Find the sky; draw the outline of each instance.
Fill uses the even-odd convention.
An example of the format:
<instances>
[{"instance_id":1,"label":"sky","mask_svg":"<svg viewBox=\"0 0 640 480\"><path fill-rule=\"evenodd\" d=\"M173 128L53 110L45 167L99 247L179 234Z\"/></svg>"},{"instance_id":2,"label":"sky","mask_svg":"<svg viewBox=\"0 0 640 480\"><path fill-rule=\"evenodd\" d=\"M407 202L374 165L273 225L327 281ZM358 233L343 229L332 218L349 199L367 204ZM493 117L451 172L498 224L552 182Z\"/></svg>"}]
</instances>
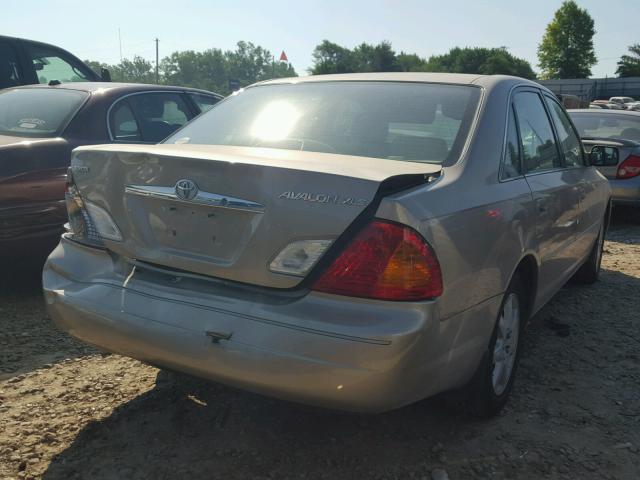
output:
<instances>
[{"instance_id":1,"label":"sky","mask_svg":"<svg viewBox=\"0 0 640 480\"><path fill-rule=\"evenodd\" d=\"M37 40L61 46L82 59L96 60L112 64L120 61L119 31L124 59L139 55L153 61L155 57L155 38L159 39L160 59L176 50L233 49L239 40L250 41L269 50L278 57L283 49L299 75L305 74L312 63L312 51L324 38L350 48L362 42L375 43L385 40L390 41L397 52L416 53L423 57L445 53L454 46L507 47L512 54L528 60L537 72L537 47L561 0L495 0L491 1L475 0L304 0L300 1L268 0L212 1L194 0L138 0L82 0L0 0L0 34ZM595 21L596 33L594 43L598 64L591 69L594 77L614 76L617 62L628 46L639 41L638 22L640 15L640 0L577 0L580 6L587 9Z\"/></svg>"}]
</instances>

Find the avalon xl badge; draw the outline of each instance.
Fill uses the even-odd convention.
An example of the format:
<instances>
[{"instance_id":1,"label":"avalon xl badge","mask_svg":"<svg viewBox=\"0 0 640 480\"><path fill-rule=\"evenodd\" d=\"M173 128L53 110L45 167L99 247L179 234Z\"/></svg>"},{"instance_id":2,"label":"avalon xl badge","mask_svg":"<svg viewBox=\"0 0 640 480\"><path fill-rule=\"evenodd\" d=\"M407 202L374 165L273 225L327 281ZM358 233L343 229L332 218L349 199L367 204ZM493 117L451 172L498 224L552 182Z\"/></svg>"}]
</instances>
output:
<instances>
[{"instance_id":1,"label":"avalon xl badge","mask_svg":"<svg viewBox=\"0 0 640 480\"><path fill-rule=\"evenodd\" d=\"M175 193L178 198L189 201L194 199L198 195L199 189L195 182L191 180L185 179L181 179L176 183L175 188Z\"/></svg>"},{"instance_id":2,"label":"avalon xl badge","mask_svg":"<svg viewBox=\"0 0 640 480\"><path fill-rule=\"evenodd\" d=\"M278 198L289 200L297 200L309 202L314 202L326 204L344 205L351 206L365 206L369 203L366 199L353 197L354 196L345 196L334 194L286 191L280 194Z\"/></svg>"}]
</instances>

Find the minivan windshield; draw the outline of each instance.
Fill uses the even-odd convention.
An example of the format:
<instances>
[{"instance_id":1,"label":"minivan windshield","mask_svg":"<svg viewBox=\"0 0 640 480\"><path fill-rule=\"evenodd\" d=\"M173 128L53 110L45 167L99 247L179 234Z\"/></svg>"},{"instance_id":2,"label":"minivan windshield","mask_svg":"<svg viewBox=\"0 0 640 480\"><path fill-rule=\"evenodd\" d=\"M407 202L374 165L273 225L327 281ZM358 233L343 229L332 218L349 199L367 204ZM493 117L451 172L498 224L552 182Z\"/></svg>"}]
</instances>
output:
<instances>
[{"instance_id":1,"label":"minivan windshield","mask_svg":"<svg viewBox=\"0 0 640 480\"><path fill-rule=\"evenodd\" d=\"M87 92L54 88L21 88L1 91L0 94L0 135L6 135L32 137L46 137L58 135L88 96Z\"/></svg>"},{"instance_id":2,"label":"minivan windshield","mask_svg":"<svg viewBox=\"0 0 640 480\"><path fill-rule=\"evenodd\" d=\"M163 143L180 143L264 147L291 150L299 150L432 163L444 163L458 156L464 144L479 101L480 91L478 87L458 85L398 82L323 81L292 84L272 84L248 88L221 102L167 139Z\"/></svg>"}]
</instances>

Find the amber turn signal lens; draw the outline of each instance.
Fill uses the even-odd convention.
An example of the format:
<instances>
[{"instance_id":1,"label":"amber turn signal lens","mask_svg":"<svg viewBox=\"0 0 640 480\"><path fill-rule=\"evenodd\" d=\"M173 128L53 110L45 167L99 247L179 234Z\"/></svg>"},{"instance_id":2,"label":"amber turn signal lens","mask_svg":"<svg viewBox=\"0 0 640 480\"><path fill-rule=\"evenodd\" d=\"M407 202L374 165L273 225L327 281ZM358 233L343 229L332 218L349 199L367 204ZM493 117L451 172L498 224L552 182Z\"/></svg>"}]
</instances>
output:
<instances>
[{"instance_id":1,"label":"amber turn signal lens","mask_svg":"<svg viewBox=\"0 0 640 480\"><path fill-rule=\"evenodd\" d=\"M349 243L345 249L316 282L313 289L322 292L355 297L401 301L433 299L441 295L443 290L441 269L435 253L419 233L408 226L381 220L374 220L369 224Z\"/></svg>"}]
</instances>

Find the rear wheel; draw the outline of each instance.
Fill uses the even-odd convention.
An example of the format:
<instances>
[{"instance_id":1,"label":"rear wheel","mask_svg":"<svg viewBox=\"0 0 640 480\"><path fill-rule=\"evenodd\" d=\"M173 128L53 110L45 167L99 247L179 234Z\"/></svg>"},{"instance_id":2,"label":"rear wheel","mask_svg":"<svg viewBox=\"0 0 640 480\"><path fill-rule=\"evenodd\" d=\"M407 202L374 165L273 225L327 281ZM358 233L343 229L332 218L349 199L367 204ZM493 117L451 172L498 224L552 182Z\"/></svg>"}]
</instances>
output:
<instances>
[{"instance_id":1,"label":"rear wheel","mask_svg":"<svg viewBox=\"0 0 640 480\"><path fill-rule=\"evenodd\" d=\"M489 345L481 363L466 389L466 402L471 413L479 417L486 418L496 415L505 405L512 388L520 356L522 331L524 326L526 307L526 299L520 278L516 277L512 281L504 296L501 308Z\"/></svg>"}]
</instances>

